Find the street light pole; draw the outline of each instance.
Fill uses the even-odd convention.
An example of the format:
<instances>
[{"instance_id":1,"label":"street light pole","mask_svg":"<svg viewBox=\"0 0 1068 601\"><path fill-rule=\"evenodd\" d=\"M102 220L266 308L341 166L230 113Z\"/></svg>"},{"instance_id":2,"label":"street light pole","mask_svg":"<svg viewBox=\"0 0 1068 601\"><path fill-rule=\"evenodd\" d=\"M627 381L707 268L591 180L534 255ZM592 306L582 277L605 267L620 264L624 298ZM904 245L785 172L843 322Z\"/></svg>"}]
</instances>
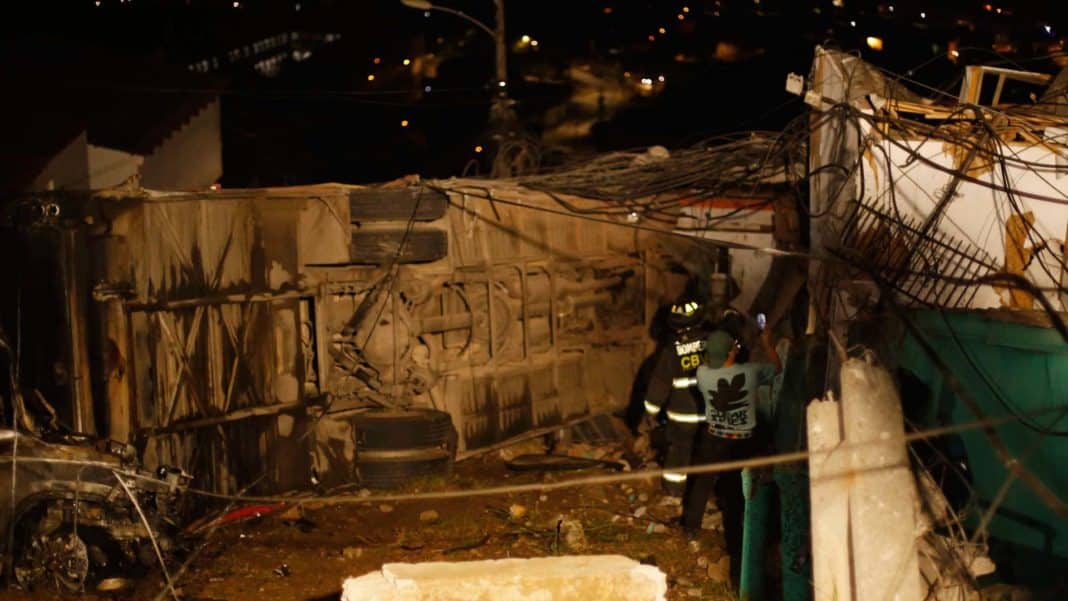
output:
<instances>
[{"instance_id":1,"label":"street light pole","mask_svg":"<svg viewBox=\"0 0 1068 601\"><path fill-rule=\"evenodd\" d=\"M508 129L515 120L507 90L508 83L507 70L507 49L505 25L504 0L494 0L495 8L495 27L491 28L484 23L458 10L434 4L426 0L400 0L403 5L412 8L427 11L434 10L451 14L468 21L490 36L495 42L495 71L496 79L494 83L496 90L491 111L491 121L495 123L495 128L502 131Z\"/></svg>"}]
</instances>

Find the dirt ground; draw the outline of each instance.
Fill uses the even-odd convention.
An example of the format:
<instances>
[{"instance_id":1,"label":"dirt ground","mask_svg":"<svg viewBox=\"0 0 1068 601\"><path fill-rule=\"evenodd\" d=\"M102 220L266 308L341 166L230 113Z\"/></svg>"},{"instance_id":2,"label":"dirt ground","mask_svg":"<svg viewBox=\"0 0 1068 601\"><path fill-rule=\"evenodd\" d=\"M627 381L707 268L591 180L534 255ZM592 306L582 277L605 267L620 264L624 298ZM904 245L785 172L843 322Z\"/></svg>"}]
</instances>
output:
<instances>
[{"instance_id":1,"label":"dirt ground","mask_svg":"<svg viewBox=\"0 0 1068 601\"><path fill-rule=\"evenodd\" d=\"M643 480L546 492L436 501L332 505L309 503L292 510L220 527L209 540L199 542L205 547L176 584L182 599L192 601L286 599L302 600L339 599L342 580L376 570L388 562L454 561L575 554L621 554L657 566L668 575L669 599L734 599L722 580L725 567L722 532L714 527L703 531L697 541L688 543L676 523L681 508L663 495L656 480ZM610 472L600 469L555 473L509 472L499 453L457 464L453 477L411 483L407 492L470 489L512 483L554 482L573 477ZM0 591L0 601L125 599L153 600L162 588L162 576L157 573L141 579L134 590L115 596L98 593L60 594L54 590ZM708 521L713 526L717 519L713 508ZM582 536L575 535L575 521L581 526Z\"/></svg>"}]
</instances>

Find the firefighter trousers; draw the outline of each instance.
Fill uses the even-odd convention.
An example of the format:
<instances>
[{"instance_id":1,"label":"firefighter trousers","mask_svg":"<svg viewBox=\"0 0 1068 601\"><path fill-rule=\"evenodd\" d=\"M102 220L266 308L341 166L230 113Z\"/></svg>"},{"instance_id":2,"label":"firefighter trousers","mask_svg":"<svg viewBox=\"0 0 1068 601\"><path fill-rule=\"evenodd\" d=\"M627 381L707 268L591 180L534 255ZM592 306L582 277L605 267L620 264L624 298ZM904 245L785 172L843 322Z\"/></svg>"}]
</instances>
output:
<instances>
[{"instance_id":1,"label":"firefighter trousers","mask_svg":"<svg viewBox=\"0 0 1068 601\"><path fill-rule=\"evenodd\" d=\"M705 419L702 404L691 390L673 390L668 399L666 413L667 422L665 430L666 446L663 465L666 471L663 477L666 489L674 491L680 496L687 480L687 475L673 472L672 468L686 467L690 465L694 449L694 442Z\"/></svg>"}]
</instances>

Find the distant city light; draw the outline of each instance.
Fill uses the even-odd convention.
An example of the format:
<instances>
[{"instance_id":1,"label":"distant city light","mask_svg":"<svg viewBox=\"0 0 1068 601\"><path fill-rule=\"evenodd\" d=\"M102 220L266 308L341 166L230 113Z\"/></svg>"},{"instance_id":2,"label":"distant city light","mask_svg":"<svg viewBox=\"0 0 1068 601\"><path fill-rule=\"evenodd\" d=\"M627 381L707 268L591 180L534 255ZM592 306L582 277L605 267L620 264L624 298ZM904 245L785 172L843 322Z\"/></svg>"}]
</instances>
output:
<instances>
[{"instance_id":1,"label":"distant city light","mask_svg":"<svg viewBox=\"0 0 1068 601\"><path fill-rule=\"evenodd\" d=\"M99 7L101 5L101 1L99 0L95 0L95 6Z\"/></svg>"},{"instance_id":2,"label":"distant city light","mask_svg":"<svg viewBox=\"0 0 1068 601\"><path fill-rule=\"evenodd\" d=\"M381 58L379 57L374 57L373 60L373 64L377 65L381 63Z\"/></svg>"},{"instance_id":3,"label":"distant city light","mask_svg":"<svg viewBox=\"0 0 1068 601\"><path fill-rule=\"evenodd\" d=\"M296 12L300 12L301 8L302 8L301 3L300 4L299 2L295 4L295 8L294 6Z\"/></svg>"},{"instance_id":4,"label":"distant city light","mask_svg":"<svg viewBox=\"0 0 1068 601\"><path fill-rule=\"evenodd\" d=\"M405 128L409 126L409 121L406 119L405 119L400 122L400 126L403 128Z\"/></svg>"},{"instance_id":5,"label":"distant city light","mask_svg":"<svg viewBox=\"0 0 1068 601\"><path fill-rule=\"evenodd\" d=\"M239 8L240 6L240 2L236 0L232 3L233 8Z\"/></svg>"},{"instance_id":6,"label":"distant city light","mask_svg":"<svg viewBox=\"0 0 1068 601\"><path fill-rule=\"evenodd\" d=\"M688 13L690 12L690 8L687 6L683 6L682 8L682 12L684 13Z\"/></svg>"},{"instance_id":7,"label":"distant city light","mask_svg":"<svg viewBox=\"0 0 1068 601\"><path fill-rule=\"evenodd\" d=\"M530 41L530 45L533 47L538 47L539 43L537 39Z\"/></svg>"},{"instance_id":8,"label":"distant city light","mask_svg":"<svg viewBox=\"0 0 1068 601\"><path fill-rule=\"evenodd\" d=\"M498 81L498 85L500 88L504 88L507 86L507 82L502 80L500 81Z\"/></svg>"},{"instance_id":9,"label":"distant city light","mask_svg":"<svg viewBox=\"0 0 1068 601\"><path fill-rule=\"evenodd\" d=\"M411 60L407 58L405 58L402 62L402 63L404 66L408 66L411 64Z\"/></svg>"},{"instance_id":10,"label":"distant city light","mask_svg":"<svg viewBox=\"0 0 1068 601\"><path fill-rule=\"evenodd\" d=\"M680 12L677 16L677 18L680 22L681 21L685 19L685 15L681 13Z\"/></svg>"},{"instance_id":11,"label":"distant city light","mask_svg":"<svg viewBox=\"0 0 1068 601\"><path fill-rule=\"evenodd\" d=\"M990 4L985 4L984 7L985 10L989 12L993 10L993 6Z\"/></svg>"},{"instance_id":12,"label":"distant city light","mask_svg":"<svg viewBox=\"0 0 1068 601\"><path fill-rule=\"evenodd\" d=\"M840 8L844 6L844 0L832 0L832 5L836 7Z\"/></svg>"},{"instance_id":13,"label":"distant city light","mask_svg":"<svg viewBox=\"0 0 1068 601\"><path fill-rule=\"evenodd\" d=\"M1051 26L1047 24L1048 25L1044 25L1044 29L1047 34L1052 34L1052 28Z\"/></svg>"},{"instance_id":14,"label":"distant city light","mask_svg":"<svg viewBox=\"0 0 1068 601\"><path fill-rule=\"evenodd\" d=\"M484 149L483 148L481 145L476 145L474 148L474 152L477 153L482 153Z\"/></svg>"},{"instance_id":15,"label":"distant city light","mask_svg":"<svg viewBox=\"0 0 1068 601\"><path fill-rule=\"evenodd\" d=\"M867 36L866 41L868 47L874 50L879 51L883 51L883 42L882 38L877 37L873 36Z\"/></svg>"},{"instance_id":16,"label":"distant city light","mask_svg":"<svg viewBox=\"0 0 1068 601\"><path fill-rule=\"evenodd\" d=\"M894 6L895 5L889 5L888 8L889 12L893 13L895 9Z\"/></svg>"},{"instance_id":17,"label":"distant city light","mask_svg":"<svg viewBox=\"0 0 1068 601\"><path fill-rule=\"evenodd\" d=\"M531 37L528 35L525 35L525 34L521 36L521 39L522 43L529 44L531 41Z\"/></svg>"},{"instance_id":18,"label":"distant city light","mask_svg":"<svg viewBox=\"0 0 1068 601\"><path fill-rule=\"evenodd\" d=\"M428 11L424 11L424 18L430 18L431 14L431 11L427 10Z\"/></svg>"},{"instance_id":19,"label":"distant city light","mask_svg":"<svg viewBox=\"0 0 1068 601\"><path fill-rule=\"evenodd\" d=\"M851 20L850 23L851 27L856 27L856 22L855 20Z\"/></svg>"},{"instance_id":20,"label":"distant city light","mask_svg":"<svg viewBox=\"0 0 1068 601\"><path fill-rule=\"evenodd\" d=\"M666 34L666 28L662 27L661 26L658 30L659 33L663 35L664 34Z\"/></svg>"},{"instance_id":21,"label":"distant city light","mask_svg":"<svg viewBox=\"0 0 1068 601\"><path fill-rule=\"evenodd\" d=\"M426 85L424 88L424 92L426 93L430 93L432 91L432 87L430 85Z\"/></svg>"},{"instance_id":22,"label":"distant city light","mask_svg":"<svg viewBox=\"0 0 1068 601\"><path fill-rule=\"evenodd\" d=\"M659 75L658 77L658 81L662 83L666 81L666 79L664 75Z\"/></svg>"},{"instance_id":23,"label":"distant city light","mask_svg":"<svg viewBox=\"0 0 1068 601\"><path fill-rule=\"evenodd\" d=\"M605 15L609 15L613 13L613 9L611 6L607 6L603 8L603 12Z\"/></svg>"},{"instance_id":24,"label":"distant city light","mask_svg":"<svg viewBox=\"0 0 1068 601\"><path fill-rule=\"evenodd\" d=\"M921 19L926 19L926 12L921 12L920 15Z\"/></svg>"},{"instance_id":25,"label":"distant city light","mask_svg":"<svg viewBox=\"0 0 1068 601\"><path fill-rule=\"evenodd\" d=\"M653 35L649 35L647 39L648 39L649 42L654 42L655 40L655 36Z\"/></svg>"},{"instance_id":26,"label":"distant city light","mask_svg":"<svg viewBox=\"0 0 1068 601\"><path fill-rule=\"evenodd\" d=\"M375 75L371 74L370 73L367 77L367 81L372 82L375 80Z\"/></svg>"}]
</instances>

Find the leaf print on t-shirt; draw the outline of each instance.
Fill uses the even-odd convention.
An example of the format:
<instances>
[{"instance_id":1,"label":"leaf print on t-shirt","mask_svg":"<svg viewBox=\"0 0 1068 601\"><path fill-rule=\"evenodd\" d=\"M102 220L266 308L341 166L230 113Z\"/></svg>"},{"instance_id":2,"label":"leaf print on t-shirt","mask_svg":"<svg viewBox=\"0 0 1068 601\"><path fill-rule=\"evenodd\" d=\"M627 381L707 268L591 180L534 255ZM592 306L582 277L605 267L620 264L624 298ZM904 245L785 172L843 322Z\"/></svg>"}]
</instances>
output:
<instances>
[{"instance_id":1,"label":"leaf print on t-shirt","mask_svg":"<svg viewBox=\"0 0 1068 601\"><path fill-rule=\"evenodd\" d=\"M734 375L729 384L725 378L720 378L717 383L717 389L709 392L712 404L719 410L724 411L744 406L746 405L746 399L748 392L745 387L746 383L746 378L744 372Z\"/></svg>"}]
</instances>

